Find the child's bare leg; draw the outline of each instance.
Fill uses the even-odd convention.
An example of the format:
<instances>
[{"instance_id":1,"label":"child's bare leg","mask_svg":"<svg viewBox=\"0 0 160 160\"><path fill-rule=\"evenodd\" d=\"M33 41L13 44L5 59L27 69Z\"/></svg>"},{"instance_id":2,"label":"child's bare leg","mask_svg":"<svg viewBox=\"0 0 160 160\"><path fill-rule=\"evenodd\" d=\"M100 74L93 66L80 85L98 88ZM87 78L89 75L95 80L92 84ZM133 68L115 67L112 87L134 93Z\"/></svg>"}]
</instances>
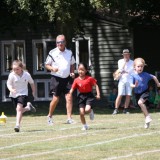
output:
<instances>
[{"instance_id":1,"label":"child's bare leg","mask_svg":"<svg viewBox=\"0 0 160 160\"><path fill-rule=\"evenodd\" d=\"M145 104L143 103L146 102L142 99L141 98L138 102L139 107L140 106L143 113L145 117L149 115L149 113Z\"/></svg>"},{"instance_id":2,"label":"child's bare leg","mask_svg":"<svg viewBox=\"0 0 160 160\"><path fill-rule=\"evenodd\" d=\"M85 109L81 107L79 110L80 110L80 116L81 122L84 126L86 124L85 115Z\"/></svg>"},{"instance_id":3,"label":"child's bare leg","mask_svg":"<svg viewBox=\"0 0 160 160\"><path fill-rule=\"evenodd\" d=\"M90 105L86 105L85 109L85 113L90 113L91 111L91 106Z\"/></svg>"}]
</instances>

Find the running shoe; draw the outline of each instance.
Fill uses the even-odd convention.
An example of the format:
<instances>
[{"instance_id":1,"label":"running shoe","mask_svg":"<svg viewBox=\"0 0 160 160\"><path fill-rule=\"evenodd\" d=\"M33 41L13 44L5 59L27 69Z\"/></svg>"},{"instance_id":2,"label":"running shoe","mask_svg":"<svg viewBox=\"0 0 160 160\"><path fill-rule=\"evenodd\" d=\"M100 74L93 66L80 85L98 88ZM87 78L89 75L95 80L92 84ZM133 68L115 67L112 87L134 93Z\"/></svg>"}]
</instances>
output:
<instances>
[{"instance_id":1,"label":"running shoe","mask_svg":"<svg viewBox=\"0 0 160 160\"><path fill-rule=\"evenodd\" d=\"M34 106L29 102L28 101L27 106L31 107L30 108L31 113L32 112L36 112L36 110Z\"/></svg>"},{"instance_id":2,"label":"running shoe","mask_svg":"<svg viewBox=\"0 0 160 160\"><path fill-rule=\"evenodd\" d=\"M69 124L73 124L74 123L73 119L70 118L69 120L68 118L66 123Z\"/></svg>"},{"instance_id":3,"label":"running shoe","mask_svg":"<svg viewBox=\"0 0 160 160\"><path fill-rule=\"evenodd\" d=\"M14 128L15 132L19 132L20 131L20 127L19 126L15 126Z\"/></svg>"},{"instance_id":4,"label":"running shoe","mask_svg":"<svg viewBox=\"0 0 160 160\"><path fill-rule=\"evenodd\" d=\"M53 122L52 117L48 116L47 115L47 119L48 125L53 125Z\"/></svg>"},{"instance_id":5,"label":"running shoe","mask_svg":"<svg viewBox=\"0 0 160 160\"><path fill-rule=\"evenodd\" d=\"M113 113L112 114L114 115L118 114L118 109L114 109Z\"/></svg>"},{"instance_id":6,"label":"running shoe","mask_svg":"<svg viewBox=\"0 0 160 160\"><path fill-rule=\"evenodd\" d=\"M86 125L84 125L81 130L84 131L89 129L90 128Z\"/></svg>"},{"instance_id":7,"label":"running shoe","mask_svg":"<svg viewBox=\"0 0 160 160\"><path fill-rule=\"evenodd\" d=\"M150 116L147 116L145 120L145 123L144 128L147 129L150 127L150 123L152 120Z\"/></svg>"},{"instance_id":8,"label":"running shoe","mask_svg":"<svg viewBox=\"0 0 160 160\"><path fill-rule=\"evenodd\" d=\"M91 111L89 115L90 116L90 120L94 120L94 112L92 108Z\"/></svg>"}]
</instances>

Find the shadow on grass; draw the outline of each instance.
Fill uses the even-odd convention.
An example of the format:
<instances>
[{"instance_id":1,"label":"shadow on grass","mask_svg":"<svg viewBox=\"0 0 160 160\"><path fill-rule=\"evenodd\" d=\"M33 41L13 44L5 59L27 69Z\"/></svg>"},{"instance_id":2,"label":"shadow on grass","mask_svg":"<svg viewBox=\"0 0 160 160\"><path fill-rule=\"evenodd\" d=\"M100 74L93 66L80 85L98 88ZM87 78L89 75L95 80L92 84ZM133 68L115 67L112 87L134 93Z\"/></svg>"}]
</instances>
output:
<instances>
[{"instance_id":1,"label":"shadow on grass","mask_svg":"<svg viewBox=\"0 0 160 160\"><path fill-rule=\"evenodd\" d=\"M50 102L46 101L42 102L34 102L32 103L35 107L37 111L35 112L37 113L27 112L25 114L25 115L34 116L46 116L48 115L49 107ZM106 101L95 101L93 105L94 112L97 114L112 114L114 109L114 108L109 107ZM0 115L3 111L5 114L6 115L11 116L15 116L16 114L16 110L13 106L11 102L7 102L5 103L1 103L0 110ZM64 115L66 114L66 110L65 101L63 100L59 102L55 110L54 114L57 115ZM74 102L73 105L73 115L79 115L79 109L76 102ZM131 108L130 110L130 114L138 113L142 113L141 109L138 107L134 109ZM152 108L151 108L147 110L151 113L160 112L160 109ZM123 114L123 108L119 108L119 114Z\"/></svg>"}]
</instances>

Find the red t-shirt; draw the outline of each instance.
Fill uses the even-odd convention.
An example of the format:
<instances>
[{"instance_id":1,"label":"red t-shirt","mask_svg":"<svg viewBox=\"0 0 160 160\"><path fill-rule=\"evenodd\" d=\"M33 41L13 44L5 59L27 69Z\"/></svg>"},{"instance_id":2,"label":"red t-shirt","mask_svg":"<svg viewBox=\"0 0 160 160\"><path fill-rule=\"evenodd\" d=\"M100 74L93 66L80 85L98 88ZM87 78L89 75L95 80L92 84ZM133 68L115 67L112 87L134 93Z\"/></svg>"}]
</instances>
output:
<instances>
[{"instance_id":1,"label":"red t-shirt","mask_svg":"<svg viewBox=\"0 0 160 160\"><path fill-rule=\"evenodd\" d=\"M80 93L87 93L92 91L92 86L94 86L97 82L97 80L90 76L85 76L85 78L83 79L81 79L78 77L75 79L72 85L72 89L78 89Z\"/></svg>"}]
</instances>

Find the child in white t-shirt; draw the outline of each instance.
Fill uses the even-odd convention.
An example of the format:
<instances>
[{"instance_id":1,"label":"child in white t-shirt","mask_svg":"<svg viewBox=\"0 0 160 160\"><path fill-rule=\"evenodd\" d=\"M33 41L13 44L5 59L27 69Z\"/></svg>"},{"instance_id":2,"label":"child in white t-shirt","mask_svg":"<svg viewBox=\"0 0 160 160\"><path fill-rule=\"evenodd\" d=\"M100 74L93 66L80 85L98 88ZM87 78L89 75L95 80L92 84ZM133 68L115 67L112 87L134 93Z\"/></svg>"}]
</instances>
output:
<instances>
[{"instance_id":1,"label":"child in white t-shirt","mask_svg":"<svg viewBox=\"0 0 160 160\"><path fill-rule=\"evenodd\" d=\"M10 92L9 97L11 97L12 102L13 104L16 108L16 125L14 129L16 133L20 131L20 125L22 118L23 113L27 111L36 112L36 110L30 102L27 102L28 96L28 83L30 84L32 91L33 97L35 93L35 87L34 82L31 76L25 69L25 65L19 60L14 60L12 64L12 70L8 77L7 84L7 86Z\"/></svg>"}]
</instances>

